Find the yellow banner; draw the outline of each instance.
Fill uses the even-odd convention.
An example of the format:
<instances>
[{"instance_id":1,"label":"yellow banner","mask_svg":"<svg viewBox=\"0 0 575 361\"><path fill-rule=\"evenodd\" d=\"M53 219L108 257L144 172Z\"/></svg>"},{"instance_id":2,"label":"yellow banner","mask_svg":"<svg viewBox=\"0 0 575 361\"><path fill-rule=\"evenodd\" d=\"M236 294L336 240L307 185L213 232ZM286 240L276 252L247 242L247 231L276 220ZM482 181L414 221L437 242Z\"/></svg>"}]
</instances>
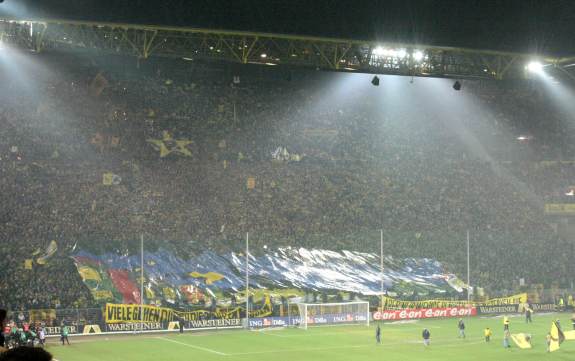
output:
<instances>
[{"instance_id":1,"label":"yellow banner","mask_svg":"<svg viewBox=\"0 0 575 361\"><path fill-rule=\"evenodd\" d=\"M243 309L239 307L232 309L217 309L213 312L208 310L190 311L187 312L183 311L174 311L174 315L187 321L196 321L206 318L213 317L217 319L232 319L241 317L240 313Z\"/></svg>"},{"instance_id":2,"label":"yellow banner","mask_svg":"<svg viewBox=\"0 0 575 361\"><path fill-rule=\"evenodd\" d=\"M244 309L242 307L230 308L218 308L214 311L207 310L189 311L178 311L167 308L146 305L142 306L143 312L140 312L140 305L134 304L113 304L107 303L105 309L105 319L106 323L127 323L150 322L169 322L177 320L181 318L187 321L196 321L205 318L228 319L238 319L242 316L241 314ZM271 315L272 311L271 303L267 301L262 308L250 311L250 317L265 317Z\"/></svg>"},{"instance_id":3,"label":"yellow banner","mask_svg":"<svg viewBox=\"0 0 575 361\"><path fill-rule=\"evenodd\" d=\"M170 309L147 305L139 306L141 305L117 304L106 304L105 313L105 319L106 323L124 323L147 322L157 322L172 321L173 317L173 311Z\"/></svg>"},{"instance_id":4,"label":"yellow banner","mask_svg":"<svg viewBox=\"0 0 575 361\"><path fill-rule=\"evenodd\" d=\"M112 292L108 290L91 290L91 292L94 298L95 299L99 301L104 300L113 300L114 297Z\"/></svg>"},{"instance_id":5,"label":"yellow banner","mask_svg":"<svg viewBox=\"0 0 575 361\"><path fill-rule=\"evenodd\" d=\"M527 293L522 293L516 295L500 298L491 299L486 301L482 303L478 303L475 305L486 306L496 306L503 305L522 304L527 302Z\"/></svg>"},{"instance_id":6,"label":"yellow banner","mask_svg":"<svg viewBox=\"0 0 575 361\"><path fill-rule=\"evenodd\" d=\"M24 262L24 268L27 270L32 270L33 268L33 260L31 259L26 259Z\"/></svg>"},{"instance_id":7,"label":"yellow banner","mask_svg":"<svg viewBox=\"0 0 575 361\"><path fill-rule=\"evenodd\" d=\"M408 301L398 300L382 295L383 309L405 309L428 308L439 308L463 306L470 304L466 301L444 300ZM482 306L489 305L487 306L502 305L526 303L527 299L527 293L523 293L507 297L493 299L483 302L471 302L471 305L476 306Z\"/></svg>"},{"instance_id":8,"label":"yellow banner","mask_svg":"<svg viewBox=\"0 0 575 361\"><path fill-rule=\"evenodd\" d=\"M566 203L564 204L545 204L545 214L554 215L570 215L575 216L575 203Z\"/></svg>"}]
</instances>

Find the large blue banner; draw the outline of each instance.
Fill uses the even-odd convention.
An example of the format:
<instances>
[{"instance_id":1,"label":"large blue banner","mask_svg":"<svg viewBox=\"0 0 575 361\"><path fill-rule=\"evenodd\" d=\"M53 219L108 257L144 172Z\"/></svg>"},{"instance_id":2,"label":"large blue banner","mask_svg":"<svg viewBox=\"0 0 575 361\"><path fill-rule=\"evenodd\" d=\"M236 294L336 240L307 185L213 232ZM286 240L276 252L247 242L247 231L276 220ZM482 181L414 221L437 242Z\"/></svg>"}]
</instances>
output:
<instances>
[{"instance_id":1,"label":"large blue banner","mask_svg":"<svg viewBox=\"0 0 575 361\"><path fill-rule=\"evenodd\" d=\"M322 292L346 292L369 296L380 294L382 277L385 290L391 292L417 292L420 296L430 292L462 291L463 283L452 274L446 273L439 262L428 259L408 259L398 260L388 257L384 259L384 271L381 275L379 256L375 254L345 251L340 252L287 247L278 249L260 256L250 256L249 265L250 287L257 296L259 291L278 296L285 289L297 290L303 296L303 291ZM207 304L214 299L230 298L234 295L241 296L245 286L245 256L234 252L219 254L209 251L203 252L189 259L184 259L171 252L162 249L155 252L144 252L144 272L145 298L148 303L168 303ZM96 299L103 302L138 303L141 296L139 291L140 255L121 255L113 253L96 255L82 250L72 255L80 274Z\"/></svg>"}]
</instances>

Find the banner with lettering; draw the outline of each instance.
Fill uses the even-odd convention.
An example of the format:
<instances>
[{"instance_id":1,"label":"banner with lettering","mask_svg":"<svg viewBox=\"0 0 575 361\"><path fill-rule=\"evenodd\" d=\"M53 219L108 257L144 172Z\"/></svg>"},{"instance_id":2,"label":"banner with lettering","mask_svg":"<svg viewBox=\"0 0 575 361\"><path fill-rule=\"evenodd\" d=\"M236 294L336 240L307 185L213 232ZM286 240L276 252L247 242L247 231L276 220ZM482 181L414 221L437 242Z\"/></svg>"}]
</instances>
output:
<instances>
[{"instance_id":1,"label":"banner with lettering","mask_svg":"<svg viewBox=\"0 0 575 361\"><path fill-rule=\"evenodd\" d=\"M173 320L174 315L172 309L147 305L127 304L106 304L105 313L105 319L106 323L124 323L147 322L168 322Z\"/></svg>"},{"instance_id":2,"label":"banner with lettering","mask_svg":"<svg viewBox=\"0 0 575 361\"><path fill-rule=\"evenodd\" d=\"M187 322L197 321L211 319L218 319L222 320L231 319L239 319L245 315L245 309L242 307L228 308L218 308L211 310L184 311L150 305L128 304L113 304L107 303L104 312L105 312L104 319L107 324L120 323L162 323L180 320L182 319ZM250 317L264 317L272 314L272 309L270 304L264 304L263 307L250 311Z\"/></svg>"},{"instance_id":3,"label":"banner with lettering","mask_svg":"<svg viewBox=\"0 0 575 361\"><path fill-rule=\"evenodd\" d=\"M195 320L189 321L185 323L185 327L189 329L217 328L239 328L243 327L241 319L237 318L232 318L230 319L222 319L200 320Z\"/></svg>"},{"instance_id":4,"label":"banner with lettering","mask_svg":"<svg viewBox=\"0 0 575 361\"><path fill-rule=\"evenodd\" d=\"M477 311L476 307L466 307L454 306L456 307L420 308L412 309L390 310L377 311L373 313L373 319L379 321L409 320L412 319L439 318L474 316L477 315Z\"/></svg>"},{"instance_id":5,"label":"banner with lettering","mask_svg":"<svg viewBox=\"0 0 575 361\"><path fill-rule=\"evenodd\" d=\"M414 301L407 301L394 299L386 296L382 296L383 309L405 309L428 308L440 308L464 306L470 304L468 301L450 300L436 300ZM471 302L472 306L490 306L511 305L515 305L527 302L527 294L525 293L515 295L506 297L491 299L484 302Z\"/></svg>"},{"instance_id":6,"label":"banner with lettering","mask_svg":"<svg viewBox=\"0 0 575 361\"><path fill-rule=\"evenodd\" d=\"M527 305L524 303L519 304L512 304L490 305L481 305L477 306L478 313L483 314L500 314L519 313L524 313ZM530 303L528 307L534 311L532 312L557 312L557 307L555 304L537 303Z\"/></svg>"}]
</instances>

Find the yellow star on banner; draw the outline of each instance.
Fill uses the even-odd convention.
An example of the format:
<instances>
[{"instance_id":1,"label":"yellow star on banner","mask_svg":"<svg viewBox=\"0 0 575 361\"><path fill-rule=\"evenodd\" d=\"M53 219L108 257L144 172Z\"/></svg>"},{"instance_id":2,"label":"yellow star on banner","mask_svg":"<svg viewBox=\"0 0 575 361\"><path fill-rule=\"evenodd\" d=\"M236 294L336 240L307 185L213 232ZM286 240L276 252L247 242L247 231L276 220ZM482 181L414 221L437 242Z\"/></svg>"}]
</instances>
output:
<instances>
[{"instance_id":1,"label":"yellow star on banner","mask_svg":"<svg viewBox=\"0 0 575 361\"><path fill-rule=\"evenodd\" d=\"M173 139L170 133L164 130L163 134L162 139L148 139L147 142L151 143L154 148L160 152L160 157L162 158L168 156L169 154L176 153L188 157L192 157L192 153L187 147L194 142L188 139Z\"/></svg>"}]
</instances>

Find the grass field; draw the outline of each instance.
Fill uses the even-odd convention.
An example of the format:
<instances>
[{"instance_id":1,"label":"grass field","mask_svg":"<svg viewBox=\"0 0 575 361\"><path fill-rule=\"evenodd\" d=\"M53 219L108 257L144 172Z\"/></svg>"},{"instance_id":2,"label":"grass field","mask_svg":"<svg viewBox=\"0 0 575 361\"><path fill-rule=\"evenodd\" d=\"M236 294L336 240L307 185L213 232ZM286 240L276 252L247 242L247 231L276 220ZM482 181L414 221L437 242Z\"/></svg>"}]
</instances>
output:
<instances>
[{"instance_id":1,"label":"grass field","mask_svg":"<svg viewBox=\"0 0 575 361\"><path fill-rule=\"evenodd\" d=\"M546 353L545 338L553 319L559 318L564 330L571 330L570 314L542 315L534 314L534 324L525 325L523 317L511 317L511 333L529 333L533 335L532 350L521 350L512 343L512 349L504 349L502 345L503 327L501 318L466 318L467 339L458 339L457 319L425 320L408 323L382 323L382 345L375 345L375 322L368 326L315 327L307 330L295 329L286 329L262 331L233 330L201 333L139 335L97 336L71 339L72 346L61 346L56 344L57 339L52 339L48 349L58 361L115 361L200 360L204 361L219 360L268 360L273 361L350 360L423 360L427 361L440 360L479 360L483 361L496 360L508 361L519 360L575 360L575 341L565 341L559 350L550 354ZM431 332L431 347L425 348L421 341L421 330L427 327ZM484 342L482 330L489 326L494 334L490 344Z\"/></svg>"}]
</instances>

